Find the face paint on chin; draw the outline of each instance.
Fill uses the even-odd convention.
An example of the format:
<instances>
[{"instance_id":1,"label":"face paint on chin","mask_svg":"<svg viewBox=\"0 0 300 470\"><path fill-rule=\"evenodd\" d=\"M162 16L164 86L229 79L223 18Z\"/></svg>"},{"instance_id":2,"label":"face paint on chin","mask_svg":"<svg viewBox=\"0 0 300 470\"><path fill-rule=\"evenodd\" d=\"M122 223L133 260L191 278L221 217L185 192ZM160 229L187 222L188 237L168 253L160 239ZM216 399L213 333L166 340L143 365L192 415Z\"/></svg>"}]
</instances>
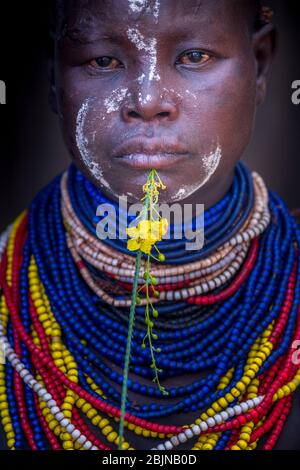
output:
<instances>
[{"instance_id":1,"label":"face paint on chin","mask_svg":"<svg viewBox=\"0 0 300 470\"><path fill-rule=\"evenodd\" d=\"M218 144L215 150L210 153L210 154L202 156L201 159L203 164L204 174L204 178L199 181L199 183L192 185L185 185L176 192L175 195L171 196L171 200L176 202L180 201L190 196L205 185L210 179L216 171L218 167L221 160L222 154L222 150L220 144Z\"/></svg>"}]
</instances>

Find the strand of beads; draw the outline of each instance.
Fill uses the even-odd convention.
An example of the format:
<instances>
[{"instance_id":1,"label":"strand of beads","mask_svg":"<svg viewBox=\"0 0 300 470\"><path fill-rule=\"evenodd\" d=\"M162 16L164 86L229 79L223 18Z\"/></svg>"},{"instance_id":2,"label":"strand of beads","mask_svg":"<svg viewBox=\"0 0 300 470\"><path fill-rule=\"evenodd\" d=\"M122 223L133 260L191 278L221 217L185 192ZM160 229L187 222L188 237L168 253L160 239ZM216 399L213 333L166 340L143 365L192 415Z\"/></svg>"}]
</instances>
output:
<instances>
[{"instance_id":1,"label":"strand of beads","mask_svg":"<svg viewBox=\"0 0 300 470\"><path fill-rule=\"evenodd\" d=\"M206 257L211 253L215 251L218 246L222 244L222 239L230 238L229 234L237 233L243 225L248 217L253 205L253 200L254 194L251 174L241 161L236 167L234 182L227 195L215 206L204 213L206 243L200 253L197 253L197 258ZM114 209L117 215L117 219L123 228L128 226L127 213L113 201L110 201L78 172L76 172L75 167L71 167L69 173L69 183L68 187L72 204L86 228L90 233L95 234L95 230L91 223L94 218L96 210L96 204L110 204ZM182 224L180 227L170 224L170 232L172 243L165 240L159 243L159 248L168 255L169 263L178 264L189 262L195 260L195 254L191 252L187 254L185 231ZM130 254L125 246L126 242L119 237L120 230L117 230L117 240L107 239L106 242L109 246L124 254ZM184 225L189 227L193 230L197 227L197 216L188 223L185 220ZM178 233L182 236L177 240L174 234ZM100 220L96 216L96 222ZM129 221L133 220L128 216ZM92 198L88 196L92 193Z\"/></svg>"},{"instance_id":2,"label":"strand of beads","mask_svg":"<svg viewBox=\"0 0 300 470\"><path fill-rule=\"evenodd\" d=\"M46 404L49 409L51 414L66 431L68 433L86 450L98 450L98 448L91 443L77 428L72 424L68 418L66 418L51 395L42 385L38 383L26 368L24 364L19 359L7 340L2 327L4 326L0 325L0 337L3 345L4 345L6 357L19 375L23 379L24 383L34 390L37 394Z\"/></svg>"},{"instance_id":3,"label":"strand of beads","mask_svg":"<svg viewBox=\"0 0 300 470\"><path fill-rule=\"evenodd\" d=\"M2 233L0 237L0 260L1 262L2 255L6 247L9 236L11 230L11 226L10 226L5 230L6 231Z\"/></svg>"},{"instance_id":4,"label":"strand of beads","mask_svg":"<svg viewBox=\"0 0 300 470\"><path fill-rule=\"evenodd\" d=\"M299 338L300 274L299 269L300 230L278 196L270 192L268 208L272 217L266 227L268 216L259 204L261 212L254 226L263 222L258 231L248 232L247 268L247 275L240 285L236 282L240 273L218 289L213 290L214 303L204 307L202 295L198 306L193 298L178 302L165 300L160 307L161 323L166 319L164 330L160 332L157 346L162 348L157 365L165 369L165 377L180 376L186 372L195 373L195 380L186 386L170 387L169 392L176 402L150 403L145 405L128 401L126 431L165 442L153 446L161 449L197 439L196 448L237 449L254 448L266 433L271 433L263 448L274 448L291 405L291 396L299 385L299 367L291 361L292 343ZM122 379L115 366L122 367L126 340L126 309L110 305L95 295L84 281L67 246L67 235L61 213L60 178L39 194L30 209L28 226L26 220L16 227L15 237L10 236L9 249L1 261L1 285L4 291L1 301L1 323L6 325L9 338L24 366L51 395L64 415L87 441L99 448L119 445L114 425L119 421L120 394L116 390ZM4 382L7 386L5 418L11 417L10 445L20 449L26 442L32 448L47 446L54 448L62 442L66 449L81 445L67 432L62 432L43 400L32 401L30 396L19 394L23 386L17 390L9 389L11 372L7 367ZM144 333L142 326L136 331L132 351L132 371L139 377L149 378L149 352L139 347ZM199 411L198 420L183 426L167 426L147 420ZM158 397L157 389L135 380L128 379L128 388L141 396ZM87 413L92 427L85 427L77 415L79 408ZM187 319L181 318L181 328L167 328L170 317L176 323L186 311ZM102 439L97 438L91 429L102 422ZM231 287L231 296L222 300L217 295ZM38 422L44 431L39 439L31 437L38 428ZM60 350L53 348L53 335L60 338ZM228 253L242 242L237 240L227 247ZM122 448L132 448L131 443L123 442ZM21 346L15 339L14 331L21 340ZM112 367L106 366L106 359L110 359ZM33 276L30 284L28 289L28 276ZM20 406L14 399L20 396ZM201 379L199 372L206 372ZM90 265L84 261L89 272ZM185 276L184 267L180 275ZM99 412L108 417L103 419Z\"/></svg>"},{"instance_id":5,"label":"strand of beads","mask_svg":"<svg viewBox=\"0 0 300 470\"><path fill-rule=\"evenodd\" d=\"M105 405L105 403L99 400L95 400L93 396L85 393L77 386L64 376L51 361L49 357L39 349L35 347L34 343L32 343L25 330L22 324L17 321L17 313L9 293L7 284L4 282L3 275L5 271L6 261L6 256L4 256L4 263L2 266L2 273L1 280L4 287L4 291L8 300L9 309L18 326L18 333L32 353L33 360L36 367L43 373L43 368L46 365L51 368L52 372L56 373L52 379L58 377L58 383L67 383L70 387L72 389L85 399L87 399L99 408L99 406L106 412L114 412L115 416L119 414L119 411ZM173 431L176 432L178 428L174 426L160 426L161 430L168 434ZM137 422L141 424L145 421L132 417L128 414L126 414L126 418L132 423ZM154 426L153 425L145 422L146 427L150 429ZM14 258L18 259L18 251L16 247L16 253L14 253ZM19 269L13 274L16 276L15 280L17 283L17 280ZM20 229L24 229L24 224L21 224ZM50 381L51 383L51 376L47 376ZM25 434L29 437L29 431ZM35 446L29 442L32 448ZM18 245L17 240L15 245ZM81 443L82 439L78 442ZM40 363L37 362L39 359Z\"/></svg>"},{"instance_id":6,"label":"strand of beads","mask_svg":"<svg viewBox=\"0 0 300 470\"><path fill-rule=\"evenodd\" d=\"M180 435L181 442L183 442L182 439L182 435ZM88 442L87 447L88 449L90 445L90 444ZM27 375L25 372L24 377ZM18 370L18 367L17 368ZM77 434L76 435L77 437ZM81 440L82 442L82 439Z\"/></svg>"},{"instance_id":7,"label":"strand of beads","mask_svg":"<svg viewBox=\"0 0 300 470\"><path fill-rule=\"evenodd\" d=\"M117 338L119 339L119 343L122 344L121 338ZM252 296L252 292L248 292L250 293L248 294ZM121 347L118 347L118 349L119 351ZM107 338L107 341L109 341L109 338ZM103 346L105 347L105 342ZM137 350L138 352L138 347ZM100 338L99 337L99 339L100 339ZM105 339L106 341L106 338ZM102 343L103 345L103 342ZM219 342L219 344L220 344L220 343ZM120 358L120 360L121 360L121 359ZM173 365L173 364L172 363L172 365ZM191 367L192 367L192 366L191 365ZM191 368L191 370L192 370L192 369Z\"/></svg>"},{"instance_id":8,"label":"strand of beads","mask_svg":"<svg viewBox=\"0 0 300 470\"><path fill-rule=\"evenodd\" d=\"M182 267L186 280L191 287L176 290L175 287L167 293L164 286L159 288L161 293L158 300L153 297L153 302L168 300L178 300L202 294L219 287L229 281L237 272L243 263L249 247L249 241L261 234L269 224L270 218L268 207L268 195L263 182L258 175L254 173L254 179L257 190L257 198L254 206L252 218L248 221L245 230L231 238L226 244L224 248L244 244L245 248L239 248L231 253L229 265L224 264L225 256L222 260L221 267L215 262L214 267L210 266L212 273L203 275L203 270L190 271L194 268L188 265ZM85 280L94 292L108 303L118 306L130 306L130 298L123 300L115 300L96 284L82 260L83 258L97 269L113 275L115 280L123 276L133 276L134 272L133 264L134 259L128 257L128 263L123 261L122 267L117 266L119 253L112 252L105 244L85 231L84 227L77 218L71 206L66 187L66 174L62 179L62 209L68 231L68 246ZM160 278L169 279L168 284L178 284L178 275L173 279L169 275L168 268L155 269L153 273L160 283ZM211 265L210 259L206 259L205 264ZM142 277L138 282L143 283Z\"/></svg>"}]
</instances>

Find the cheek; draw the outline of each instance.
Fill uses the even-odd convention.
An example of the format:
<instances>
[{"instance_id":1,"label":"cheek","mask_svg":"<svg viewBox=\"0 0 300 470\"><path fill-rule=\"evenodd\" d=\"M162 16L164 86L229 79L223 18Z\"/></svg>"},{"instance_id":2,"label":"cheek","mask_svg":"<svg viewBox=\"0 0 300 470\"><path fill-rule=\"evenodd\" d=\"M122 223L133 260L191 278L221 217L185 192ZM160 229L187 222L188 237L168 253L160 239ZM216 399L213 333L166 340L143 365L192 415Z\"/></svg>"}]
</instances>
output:
<instances>
[{"instance_id":1,"label":"cheek","mask_svg":"<svg viewBox=\"0 0 300 470\"><path fill-rule=\"evenodd\" d=\"M65 140L69 149L75 158L78 153L83 154L83 143L96 153L101 153L100 144L104 145L107 140L106 136L112 132L115 125L116 117L120 112L121 106L130 99L131 94L127 87L111 87L103 92L103 86L96 80L87 79L83 80L80 75L73 72L66 72L61 75L60 89L58 103L60 120Z\"/></svg>"},{"instance_id":2,"label":"cheek","mask_svg":"<svg viewBox=\"0 0 300 470\"><path fill-rule=\"evenodd\" d=\"M102 164L101 160L96 158L96 137L97 132L101 131L101 125L102 117L95 113L95 108L93 105L94 100L91 98L87 98L82 103L78 111L76 118L75 138L76 146L76 153L88 172L99 182L108 189L110 188L109 184L104 176Z\"/></svg>"},{"instance_id":3,"label":"cheek","mask_svg":"<svg viewBox=\"0 0 300 470\"><path fill-rule=\"evenodd\" d=\"M246 64L234 59L234 61L225 61L216 74L211 79L203 80L203 84L195 92L198 98L197 109L193 111L193 120L198 123L199 131L199 139L211 141L212 137L216 139L221 143L223 155L230 154L240 157L248 143L252 133L255 111L256 83L251 63Z\"/></svg>"},{"instance_id":4,"label":"cheek","mask_svg":"<svg viewBox=\"0 0 300 470\"><path fill-rule=\"evenodd\" d=\"M66 145L75 162L93 179L101 183L104 187L109 188L109 185L105 178L101 159L95 157L99 154L98 146L99 139L108 125L103 108L95 97L87 91L83 92L65 84L61 89L59 99L59 107L60 123Z\"/></svg>"},{"instance_id":5,"label":"cheek","mask_svg":"<svg viewBox=\"0 0 300 470\"><path fill-rule=\"evenodd\" d=\"M95 179L109 190L109 185L106 179L105 175L111 168L111 163L105 156L107 152L107 146L110 140L110 136L112 132L115 116L122 104L130 95L127 88L119 87L111 90L104 96L99 96L99 91L94 89L87 90L84 84L80 88L80 82L73 79L70 83L65 82L61 88L59 99L59 112L61 125L66 144L74 160ZM72 83L76 83L75 88ZM64 92L67 88L68 93Z\"/></svg>"},{"instance_id":6,"label":"cheek","mask_svg":"<svg viewBox=\"0 0 300 470\"><path fill-rule=\"evenodd\" d=\"M205 145L206 149L207 147L213 148L214 149L206 153L201 153L197 156L199 171L200 172L196 171L196 165L193 165L189 174L188 178L184 178L189 181L189 184L185 183L171 196L171 201L180 201L190 196L195 192L201 188L207 185L214 176L218 169L221 163L222 157L222 148L217 138L216 140L211 140L210 146Z\"/></svg>"}]
</instances>

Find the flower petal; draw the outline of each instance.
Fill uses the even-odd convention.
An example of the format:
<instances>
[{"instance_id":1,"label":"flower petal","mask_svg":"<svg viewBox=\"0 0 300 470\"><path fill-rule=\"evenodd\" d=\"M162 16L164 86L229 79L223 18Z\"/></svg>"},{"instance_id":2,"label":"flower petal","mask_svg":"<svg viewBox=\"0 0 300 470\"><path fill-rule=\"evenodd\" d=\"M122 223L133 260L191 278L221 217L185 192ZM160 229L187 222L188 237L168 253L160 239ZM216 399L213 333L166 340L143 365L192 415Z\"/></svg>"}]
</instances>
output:
<instances>
[{"instance_id":1,"label":"flower petal","mask_svg":"<svg viewBox=\"0 0 300 470\"><path fill-rule=\"evenodd\" d=\"M126 228L126 233L132 238L138 238L139 236L139 231L137 227L128 227L130 228Z\"/></svg>"},{"instance_id":2,"label":"flower petal","mask_svg":"<svg viewBox=\"0 0 300 470\"><path fill-rule=\"evenodd\" d=\"M139 232L141 238L146 239L148 238L149 232L151 228L151 222L148 220L142 220L139 224L138 226Z\"/></svg>"},{"instance_id":3,"label":"flower petal","mask_svg":"<svg viewBox=\"0 0 300 470\"><path fill-rule=\"evenodd\" d=\"M135 251L141 248L141 244L139 239L131 239L127 241L127 249L131 251Z\"/></svg>"},{"instance_id":4,"label":"flower petal","mask_svg":"<svg viewBox=\"0 0 300 470\"><path fill-rule=\"evenodd\" d=\"M168 220L166 218L162 218L160 222L161 222L161 224L162 234L165 235L167 233L169 224L168 225Z\"/></svg>"},{"instance_id":5,"label":"flower petal","mask_svg":"<svg viewBox=\"0 0 300 470\"><path fill-rule=\"evenodd\" d=\"M142 240L144 241L141 241L141 243L140 247L141 251L147 254L150 254L151 253L152 245L154 245L146 240Z\"/></svg>"}]
</instances>

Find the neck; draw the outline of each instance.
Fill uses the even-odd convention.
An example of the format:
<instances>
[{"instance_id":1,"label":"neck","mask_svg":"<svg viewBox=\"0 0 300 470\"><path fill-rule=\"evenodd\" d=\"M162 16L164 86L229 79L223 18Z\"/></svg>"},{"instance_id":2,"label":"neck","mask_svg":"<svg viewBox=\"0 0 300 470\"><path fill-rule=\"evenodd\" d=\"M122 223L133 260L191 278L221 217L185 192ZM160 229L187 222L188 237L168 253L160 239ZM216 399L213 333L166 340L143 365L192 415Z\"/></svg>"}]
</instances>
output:
<instances>
[{"instance_id":1,"label":"neck","mask_svg":"<svg viewBox=\"0 0 300 470\"><path fill-rule=\"evenodd\" d=\"M192 204L193 206L198 203L204 204L206 210L218 203L226 194L229 190L233 182L234 178L234 174L235 170L233 169L227 176L227 177L213 182L209 185L203 187L198 190L182 201L182 204Z\"/></svg>"},{"instance_id":2,"label":"neck","mask_svg":"<svg viewBox=\"0 0 300 470\"><path fill-rule=\"evenodd\" d=\"M185 205L191 205L193 212L193 217L195 216L196 210L196 204L203 204L205 211L218 203L228 192L234 181L235 169L233 169L227 176L211 182L203 187L199 189L189 196L179 202L175 201L169 204L179 204L183 209ZM128 209L136 203L128 203Z\"/></svg>"}]
</instances>

